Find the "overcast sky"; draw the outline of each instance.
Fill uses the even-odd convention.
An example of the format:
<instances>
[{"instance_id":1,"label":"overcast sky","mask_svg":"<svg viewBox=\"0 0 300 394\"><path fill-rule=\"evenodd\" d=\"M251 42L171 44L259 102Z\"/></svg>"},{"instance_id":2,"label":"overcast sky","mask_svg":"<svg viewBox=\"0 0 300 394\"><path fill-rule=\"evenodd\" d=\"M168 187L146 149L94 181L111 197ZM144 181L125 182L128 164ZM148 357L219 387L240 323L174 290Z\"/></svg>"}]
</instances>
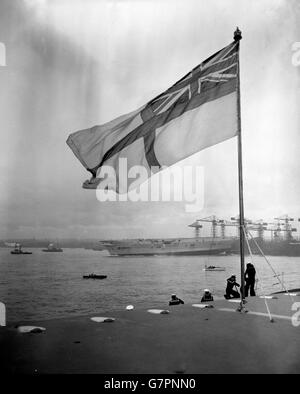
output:
<instances>
[{"instance_id":1,"label":"overcast sky","mask_svg":"<svg viewBox=\"0 0 300 394\"><path fill-rule=\"evenodd\" d=\"M19 1L0 0L0 41L6 45L6 67L0 67L0 123L1 127L0 164L0 238L29 237L90 237L97 238L191 236L193 231L187 227L194 219L214 214L228 219L238 213L237 165L236 138L199 153L188 159L187 163L204 166L205 181L204 188L205 206L199 213L186 213L184 202L111 202L101 203L96 199L95 192L82 189L81 184L89 175L64 142L71 132L106 122L118 116L136 109L166 89L207 57L231 42L235 28L239 26L243 34L241 45L241 77L245 210L246 217L270 219L286 213L300 218L300 178L299 174L300 128L299 108L300 96L300 68L292 65L292 45L300 40L300 9L298 0L209 0L152 0L109 1L83 0Z\"/></svg>"}]
</instances>

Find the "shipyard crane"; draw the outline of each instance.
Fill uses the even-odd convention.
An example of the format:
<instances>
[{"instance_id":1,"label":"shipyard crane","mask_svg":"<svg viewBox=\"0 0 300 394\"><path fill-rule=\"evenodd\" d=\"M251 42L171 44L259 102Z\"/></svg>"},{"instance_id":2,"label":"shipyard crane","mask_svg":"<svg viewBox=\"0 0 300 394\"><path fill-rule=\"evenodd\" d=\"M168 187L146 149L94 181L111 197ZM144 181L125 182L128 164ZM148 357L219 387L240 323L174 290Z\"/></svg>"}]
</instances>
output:
<instances>
[{"instance_id":1,"label":"shipyard crane","mask_svg":"<svg viewBox=\"0 0 300 394\"><path fill-rule=\"evenodd\" d=\"M212 236L214 239L217 235L217 230L218 226L220 227L221 235L222 238L225 238L226 235L225 232L227 226L235 226L237 225L229 221L222 219L220 219L214 215L211 216L199 219L197 219L197 222L204 222L211 223L212 225Z\"/></svg>"},{"instance_id":2,"label":"shipyard crane","mask_svg":"<svg viewBox=\"0 0 300 394\"><path fill-rule=\"evenodd\" d=\"M211 223L212 225L212 236L214 239L217 235L217 226L221 224L222 222L223 221L219 219L214 215L211 216L199 219L197 219L197 222L204 222Z\"/></svg>"},{"instance_id":3,"label":"shipyard crane","mask_svg":"<svg viewBox=\"0 0 300 394\"><path fill-rule=\"evenodd\" d=\"M264 237L264 231L269 231L267 227L268 225L269 224L262 219L255 221L251 221L251 224L248 226L247 227L248 230L252 230L257 232L257 236L259 239L263 239Z\"/></svg>"},{"instance_id":4,"label":"shipyard crane","mask_svg":"<svg viewBox=\"0 0 300 394\"><path fill-rule=\"evenodd\" d=\"M292 235L293 232L297 232L297 229L292 227L291 223L289 223L294 221L294 218L290 217L287 215L283 215L274 219L277 220L278 228L280 228L280 231L284 231L286 233L285 236L286 240L289 240L293 238ZM284 227L282 230L281 226L285 226ZM278 236L278 234L276 231L276 236Z\"/></svg>"},{"instance_id":5,"label":"shipyard crane","mask_svg":"<svg viewBox=\"0 0 300 394\"><path fill-rule=\"evenodd\" d=\"M235 216L237 217L231 217L231 221L237 224L238 226L239 224L239 216ZM252 224L253 222L252 220L245 218L244 221L245 225Z\"/></svg>"},{"instance_id":6,"label":"shipyard crane","mask_svg":"<svg viewBox=\"0 0 300 394\"><path fill-rule=\"evenodd\" d=\"M263 234L266 229L267 231L267 223L265 222L261 219L257 221L250 220L245 218L245 226L247 230L250 230L257 231L258 235L259 238L263 238ZM222 226L220 227L225 229L226 226L232 226L237 228L238 235L239 237L239 217L233 217L232 216L231 221L222 221L221 225Z\"/></svg>"},{"instance_id":7,"label":"shipyard crane","mask_svg":"<svg viewBox=\"0 0 300 394\"><path fill-rule=\"evenodd\" d=\"M252 231L256 231L257 233L257 237L262 240L264 237L264 233L265 231L269 231L273 232L274 230L275 229L271 229L267 226L274 223L269 223L265 221L263 219L255 220L245 219L245 225L246 229ZM238 216L230 218L233 224L233 225L237 226L237 230L239 233L239 216Z\"/></svg>"},{"instance_id":8,"label":"shipyard crane","mask_svg":"<svg viewBox=\"0 0 300 394\"><path fill-rule=\"evenodd\" d=\"M219 223L220 221L221 233L221 237L224 238L225 238L225 234L226 222L225 220L220 220Z\"/></svg>"},{"instance_id":9,"label":"shipyard crane","mask_svg":"<svg viewBox=\"0 0 300 394\"><path fill-rule=\"evenodd\" d=\"M231 221L232 225L236 226L237 228L237 235L239 238L239 225L240 227L239 219L239 215L235 216L237 217L231 217ZM248 226L252 224L252 220L245 218L244 219L244 224L247 229L248 227Z\"/></svg>"},{"instance_id":10,"label":"shipyard crane","mask_svg":"<svg viewBox=\"0 0 300 394\"><path fill-rule=\"evenodd\" d=\"M271 239L275 238L277 239L281 238L281 232L286 232L286 239L289 240L292 238L292 233L298 230L292 227L289 222L293 221L295 220L287 215L285 215L274 219L277 222L265 222L261 219L258 221L252 221L250 226L246 227L250 230L255 230L258 234L258 238L263 239L264 233L266 231L271 231ZM268 226L272 226L271 228Z\"/></svg>"},{"instance_id":11,"label":"shipyard crane","mask_svg":"<svg viewBox=\"0 0 300 394\"><path fill-rule=\"evenodd\" d=\"M239 237L239 224L237 223L226 220L225 221L224 219L220 225L221 227L222 237L225 238L225 228L228 227L236 227L237 231L237 237Z\"/></svg>"},{"instance_id":12,"label":"shipyard crane","mask_svg":"<svg viewBox=\"0 0 300 394\"><path fill-rule=\"evenodd\" d=\"M262 219L256 220L252 220L245 218L244 222L247 230L252 231L256 231L259 239L263 240L265 231L271 231L271 238L280 238L281 231L286 233L286 240L292 239L292 232L296 232L298 230L291 226L290 222L295 220L287 215L283 215L282 217L275 218L276 222L267 222ZM215 238L217 237L217 228L220 227L221 237L225 238L226 227L236 227L238 235L239 237L239 216L233 217L229 220L219 219L216 215L212 215L197 220L188 226L195 229L195 234L198 238L200 234L200 229L204 227L199 223L201 222L212 223L212 237ZM268 226L273 226L271 228ZM300 221L300 217L298 220Z\"/></svg>"},{"instance_id":13,"label":"shipyard crane","mask_svg":"<svg viewBox=\"0 0 300 394\"><path fill-rule=\"evenodd\" d=\"M199 221L196 221L191 224L187 226L190 227L191 227L195 229L195 237L198 238L199 238L200 234L200 229L204 227L202 225L197 222Z\"/></svg>"},{"instance_id":14,"label":"shipyard crane","mask_svg":"<svg viewBox=\"0 0 300 394\"><path fill-rule=\"evenodd\" d=\"M212 236L214 239L217 235L217 230L218 226L220 227L221 235L222 239L226 237L226 227L236 227L238 232L239 230L239 219L237 218L231 218L232 221L221 219L220 219L214 215L210 216L204 218L198 219L196 220L198 221L189 226L194 227L195 227L195 223L202 222L212 223ZM245 219L245 223L251 223L251 221L247 219Z\"/></svg>"},{"instance_id":15,"label":"shipyard crane","mask_svg":"<svg viewBox=\"0 0 300 394\"><path fill-rule=\"evenodd\" d=\"M219 226L220 226L221 230L221 237L224 238L225 238L226 234L225 233L226 227L233 227L237 226L229 221L221 219L219 219L216 225Z\"/></svg>"},{"instance_id":16,"label":"shipyard crane","mask_svg":"<svg viewBox=\"0 0 300 394\"><path fill-rule=\"evenodd\" d=\"M286 239L292 239L292 234L290 233L297 231L297 229L291 227L289 222L295 220L287 216L289 215L284 215L284 216L274 219L278 221L274 223L270 222L266 222L262 219L256 221L245 219L245 226L247 230L251 230L256 231L259 239L264 239L264 231L271 231L271 238L280 238L281 232L286 232ZM230 218L236 226L239 226L239 216ZM273 226L276 228L270 228L267 226Z\"/></svg>"},{"instance_id":17,"label":"shipyard crane","mask_svg":"<svg viewBox=\"0 0 300 394\"><path fill-rule=\"evenodd\" d=\"M283 227L284 223L280 223L279 221L277 222L270 222L267 224L274 227L272 228L270 228L272 240L274 238L281 238L281 231L283 231L282 225Z\"/></svg>"}]
</instances>

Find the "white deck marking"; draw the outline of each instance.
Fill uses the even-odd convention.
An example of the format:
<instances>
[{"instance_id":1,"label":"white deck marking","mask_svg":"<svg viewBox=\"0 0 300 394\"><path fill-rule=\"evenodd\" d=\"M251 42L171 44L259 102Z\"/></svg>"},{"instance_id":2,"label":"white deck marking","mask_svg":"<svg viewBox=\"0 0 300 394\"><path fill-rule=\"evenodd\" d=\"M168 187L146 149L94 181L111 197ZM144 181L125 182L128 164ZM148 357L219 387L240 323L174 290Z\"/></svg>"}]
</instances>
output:
<instances>
[{"instance_id":1,"label":"white deck marking","mask_svg":"<svg viewBox=\"0 0 300 394\"><path fill-rule=\"evenodd\" d=\"M20 326L16 329L21 333L25 333L38 332L45 331L47 330L43 327L33 326Z\"/></svg>"},{"instance_id":2,"label":"white deck marking","mask_svg":"<svg viewBox=\"0 0 300 394\"><path fill-rule=\"evenodd\" d=\"M284 295L289 296L300 296L300 293L294 293L288 292L290 293L284 293Z\"/></svg>"},{"instance_id":3,"label":"white deck marking","mask_svg":"<svg viewBox=\"0 0 300 394\"><path fill-rule=\"evenodd\" d=\"M249 311L246 313L250 315L254 315L268 317L270 316L266 313L250 311ZM291 316L282 315L272 314L272 317L275 318L287 320L291 320ZM221 311L230 312L236 312L236 310L235 309L225 308L218 308L217 310Z\"/></svg>"},{"instance_id":4,"label":"white deck marking","mask_svg":"<svg viewBox=\"0 0 300 394\"><path fill-rule=\"evenodd\" d=\"M155 309L151 309L147 310L149 313L156 314L167 314L171 313L167 310Z\"/></svg>"},{"instance_id":5,"label":"white deck marking","mask_svg":"<svg viewBox=\"0 0 300 394\"><path fill-rule=\"evenodd\" d=\"M192 307L200 308L204 309L205 308L213 308L213 305L209 304L192 304Z\"/></svg>"},{"instance_id":6,"label":"white deck marking","mask_svg":"<svg viewBox=\"0 0 300 394\"><path fill-rule=\"evenodd\" d=\"M107 317L92 317L91 320L97 323L111 322L115 321L115 318Z\"/></svg>"},{"instance_id":7,"label":"white deck marking","mask_svg":"<svg viewBox=\"0 0 300 394\"><path fill-rule=\"evenodd\" d=\"M0 302L0 326L6 326L6 307L4 303Z\"/></svg>"}]
</instances>

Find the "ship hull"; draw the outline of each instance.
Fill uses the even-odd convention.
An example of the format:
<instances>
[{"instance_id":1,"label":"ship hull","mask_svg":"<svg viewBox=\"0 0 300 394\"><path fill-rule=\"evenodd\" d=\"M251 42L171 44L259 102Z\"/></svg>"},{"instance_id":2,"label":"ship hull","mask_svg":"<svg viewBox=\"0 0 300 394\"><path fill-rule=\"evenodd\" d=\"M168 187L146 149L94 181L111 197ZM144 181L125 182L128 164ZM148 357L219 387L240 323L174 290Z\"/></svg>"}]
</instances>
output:
<instances>
[{"instance_id":1,"label":"ship hull","mask_svg":"<svg viewBox=\"0 0 300 394\"><path fill-rule=\"evenodd\" d=\"M134 241L115 241L105 247L112 256L144 256L167 255L187 256L208 255L217 255L223 253L230 253L232 248L233 240L231 239L220 239L220 240L209 238L201 238L197 239L191 238L193 239L181 239L160 241L156 240Z\"/></svg>"},{"instance_id":2,"label":"ship hull","mask_svg":"<svg viewBox=\"0 0 300 394\"><path fill-rule=\"evenodd\" d=\"M167 255L188 256L209 255L217 255L225 252L223 248L222 249L211 251L207 250L203 250L187 251L189 250L181 251L168 251L162 252L154 251L147 251L141 252L133 250L132 252L122 253L117 253L113 251L111 252L109 251L112 256L148 256ZM230 253L229 250L228 253Z\"/></svg>"},{"instance_id":3,"label":"ship hull","mask_svg":"<svg viewBox=\"0 0 300 394\"><path fill-rule=\"evenodd\" d=\"M288 242L263 242L259 244L264 254L274 256L300 257L300 244L295 244ZM255 252L256 254L260 254L260 250L256 250Z\"/></svg>"},{"instance_id":4,"label":"ship hull","mask_svg":"<svg viewBox=\"0 0 300 394\"><path fill-rule=\"evenodd\" d=\"M300 257L300 243L292 240L263 240L256 238L255 240L265 255L274 256ZM261 252L254 241L250 239L249 243L251 250L252 254L261 255ZM236 242L233 248L233 253L239 253L239 246L237 242ZM248 252L247 247L246 249L246 255Z\"/></svg>"},{"instance_id":5,"label":"ship hull","mask_svg":"<svg viewBox=\"0 0 300 394\"><path fill-rule=\"evenodd\" d=\"M63 252L63 250L48 250L44 249L41 251L46 252L56 253L59 252Z\"/></svg>"}]
</instances>

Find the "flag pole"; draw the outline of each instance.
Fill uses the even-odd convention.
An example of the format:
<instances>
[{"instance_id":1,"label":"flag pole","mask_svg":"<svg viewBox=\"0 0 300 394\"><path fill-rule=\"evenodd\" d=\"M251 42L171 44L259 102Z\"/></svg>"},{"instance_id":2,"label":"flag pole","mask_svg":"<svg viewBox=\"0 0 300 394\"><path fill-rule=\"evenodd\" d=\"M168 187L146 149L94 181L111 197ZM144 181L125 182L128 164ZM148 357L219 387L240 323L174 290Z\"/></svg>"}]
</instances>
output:
<instances>
[{"instance_id":1,"label":"flag pole","mask_svg":"<svg viewBox=\"0 0 300 394\"><path fill-rule=\"evenodd\" d=\"M237 116L238 126L237 132L238 154L238 172L239 194L239 224L240 246L240 258L241 280L241 301L240 308L237 310L241 311L244 309L245 299L244 295L245 293L245 282L244 278L245 266L245 260L244 247L245 243L244 234L244 211L243 188L243 178L242 155L242 145L241 122L241 106L240 83L240 72L239 49L239 43L242 38L242 34L238 27L234 33L234 39L238 46L237 51L238 55L237 64Z\"/></svg>"}]
</instances>

